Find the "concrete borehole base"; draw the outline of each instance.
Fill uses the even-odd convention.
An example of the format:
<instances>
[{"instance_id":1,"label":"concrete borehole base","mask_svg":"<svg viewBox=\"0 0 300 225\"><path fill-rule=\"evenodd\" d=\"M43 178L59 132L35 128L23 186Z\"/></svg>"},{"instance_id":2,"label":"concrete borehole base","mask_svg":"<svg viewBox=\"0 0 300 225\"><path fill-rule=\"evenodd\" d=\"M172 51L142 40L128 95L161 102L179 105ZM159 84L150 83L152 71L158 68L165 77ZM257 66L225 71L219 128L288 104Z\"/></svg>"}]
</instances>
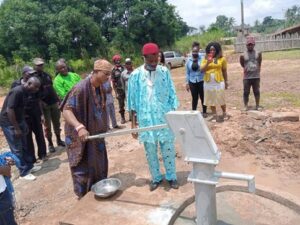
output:
<instances>
[{"instance_id":1,"label":"concrete borehole base","mask_svg":"<svg viewBox=\"0 0 300 225\"><path fill-rule=\"evenodd\" d=\"M168 189L168 185L164 184L153 192L150 193L147 186L134 186L120 191L113 197L106 199L96 199L91 191L68 211L60 220L60 225L92 225L96 224L119 225L195 225L196 212L194 203L195 199L193 185L190 183L181 183L180 189L176 190ZM237 183L231 183L221 184L216 189L217 195L217 203L218 225L298 225L300 220L300 201L297 196L292 196L287 193L280 192L270 188L256 186L256 194L248 194L246 186L241 186Z\"/></svg>"},{"instance_id":2,"label":"concrete borehole base","mask_svg":"<svg viewBox=\"0 0 300 225\"><path fill-rule=\"evenodd\" d=\"M255 194L246 193L248 192L244 187L236 185L225 185L217 188L217 225L291 225L300 224L300 206L296 199L292 199L292 197L286 197L281 194L271 192L261 189L257 189ZM181 206L176 212L168 225L197 225L196 219L195 198L193 196L184 203Z\"/></svg>"}]
</instances>

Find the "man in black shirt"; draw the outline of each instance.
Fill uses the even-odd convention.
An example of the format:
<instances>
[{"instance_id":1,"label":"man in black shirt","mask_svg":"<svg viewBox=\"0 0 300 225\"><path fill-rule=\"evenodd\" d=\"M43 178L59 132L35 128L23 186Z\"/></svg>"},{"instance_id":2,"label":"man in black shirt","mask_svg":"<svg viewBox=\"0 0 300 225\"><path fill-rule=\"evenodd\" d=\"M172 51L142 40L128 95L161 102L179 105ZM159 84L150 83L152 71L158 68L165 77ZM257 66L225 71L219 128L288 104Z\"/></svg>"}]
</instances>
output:
<instances>
[{"instance_id":1,"label":"man in black shirt","mask_svg":"<svg viewBox=\"0 0 300 225\"><path fill-rule=\"evenodd\" d=\"M39 159L44 160L46 159L46 146L42 124L42 116L42 110L40 97L40 91L28 94L24 99L25 120L28 128L28 132L26 136L26 143L23 143L24 150L27 154L27 158L26 160L32 163L36 162L35 150L34 146L32 133L34 133L38 149L38 155ZM24 66L22 73L22 77L18 80L14 81L11 87L12 88L26 83L30 77L34 75L37 72L33 68L28 66Z\"/></svg>"},{"instance_id":2,"label":"man in black shirt","mask_svg":"<svg viewBox=\"0 0 300 225\"><path fill-rule=\"evenodd\" d=\"M59 103L59 99L54 89L52 79L50 75L43 71L44 62L42 58L35 58L33 61L37 75L41 82L41 89L40 87L41 95L41 99L43 103L43 113L45 120L44 127L45 125L45 135L48 141L49 152L55 152L55 149L52 140L51 121L54 128L54 132L56 136L57 145L65 147L65 142L61 140L60 133L61 133L60 124L60 116Z\"/></svg>"},{"instance_id":3,"label":"man in black shirt","mask_svg":"<svg viewBox=\"0 0 300 225\"><path fill-rule=\"evenodd\" d=\"M0 124L9 146L12 152L19 158L21 165L18 169L20 173L20 177L30 180L34 180L36 178L29 172L33 167L33 163L27 162L23 150L22 143L22 139L26 141L26 136L27 128L26 123L24 117L24 100L29 93L35 93L39 90L40 86L40 81L35 77L31 77L27 82L10 90L10 91L6 97L1 111L0 118Z\"/></svg>"},{"instance_id":4,"label":"man in black shirt","mask_svg":"<svg viewBox=\"0 0 300 225\"><path fill-rule=\"evenodd\" d=\"M121 75L124 70L124 68L121 64L121 56L119 55L114 55L112 59L114 64L114 68L113 66L111 77L114 91L118 100L119 106L119 112L121 116L121 124L124 124L125 122L125 92L121 79Z\"/></svg>"}]
</instances>

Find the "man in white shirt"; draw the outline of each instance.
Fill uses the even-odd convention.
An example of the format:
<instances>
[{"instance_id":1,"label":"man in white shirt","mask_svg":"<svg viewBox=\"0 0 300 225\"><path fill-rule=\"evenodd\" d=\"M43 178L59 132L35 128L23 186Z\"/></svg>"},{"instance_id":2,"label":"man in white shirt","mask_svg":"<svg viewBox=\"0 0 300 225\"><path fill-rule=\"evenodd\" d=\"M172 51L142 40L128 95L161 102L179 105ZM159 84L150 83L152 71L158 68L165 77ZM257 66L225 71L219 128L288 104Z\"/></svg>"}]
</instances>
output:
<instances>
[{"instance_id":1,"label":"man in white shirt","mask_svg":"<svg viewBox=\"0 0 300 225\"><path fill-rule=\"evenodd\" d=\"M14 217L14 212L13 201L9 192L5 181L4 176L10 177L11 175L11 167L8 165L4 166L0 166L0 224L17 225L17 224Z\"/></svg>"}]
</instances>

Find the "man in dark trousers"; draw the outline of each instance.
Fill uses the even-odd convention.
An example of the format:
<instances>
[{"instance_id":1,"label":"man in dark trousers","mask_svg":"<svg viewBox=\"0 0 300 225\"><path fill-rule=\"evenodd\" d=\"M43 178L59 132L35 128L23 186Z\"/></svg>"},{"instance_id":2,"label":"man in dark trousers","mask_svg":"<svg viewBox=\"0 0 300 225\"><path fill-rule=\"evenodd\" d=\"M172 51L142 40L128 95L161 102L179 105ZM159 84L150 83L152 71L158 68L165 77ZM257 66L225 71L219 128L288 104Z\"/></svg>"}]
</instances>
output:
<instances>
[{"instance_id":1,"label":"man in dark trousers","mask_svg":"<svg viewBox=\"0 0 300 225\"><path fill-rule=\"evenodd\" d=\"M28 127L28 131L26 141L26 147L24 142L23 144L23 148L24 146L28 154L26 155L30 158L26 159L32 163L35 163L36 161L33 139L32 133L34 133L38 149L38 156L40 160L46 160L46 146L43 129L42 124L42 120L44 120L42 113L42 109L40 97L40 91L39 91L35 93L31 93L26 96L24 106L26 123ZM11 88L24 84L28 81L29 78L33 76L37 72L33 68L28 66L24 66L22 72L22 77L19 79L13 82Z\"/></svg>"},{"instance_id":2,"label":"man in dark trousers","mask_svg":"<svg viewBox=\"0 0 300 225\"><path fill-rule=\"evenodd\" d=\"M30 173L33 167L33 163L27 161L26 152L23 151L23 143L26 143L26 139L27 127L24 116L25 115L24 110L26 96L31 93L36 93L39 89L41 84L39 79L35 77L30 77L27 82L14 88L10 90L4 101L0 116L0 125L6 138L8 144L12 153L16 155L20 161L20 165L18 168L20 173L20 177L27 180L32 180L36 179L35 176Z\"/></svg>"},{"instance_id":3,"label":"man in dark trousers","mask_svg":"<svg viewBox=\"0 0 300 225\"><path fill-rule=\"evenodd\" d=\"M245 110L247 111L248 109L249 96L251 87L252 87L255 99L256 105L256 110L260 110L260 73L261 69L262 57L261 53L255 50L254 48L255 44L255 40L254 37L248 36L246 42L247 51L243 53L244 54L240 56L240 63L241 65L244 69L244 77L243 81L244 89L243 97Z\"/></svg>"},{"instance_id":4,"label":"man in dark trousers","mask_svg":"<svg viewBox=\"0 0 300 225\"><path fill-rule=\"evenodd\" d=\"M59 99L54 89L52 79L50 75L45 72L43 67L44 63L43 59L39 58L35 58L33 61L37 75L41 82L41 99L43 103L43 113L45 120L44 127L45 125L45 135L48 141L49 152L56 152L52 141L52 137L51 124L52 123L54 128L54 132L56 136L57 144L59 146L65 147L65 142L61 140L61 136L60 135L61 131L60 126L60 116L59 103Z\"/></svg>"},{"instance_id":5,"label":"man in dark trousers","mask_svg":"<svg viewBox=\"0 0 300 225\"><path fill-rule=\"evenodd\" d=\"M112 59L114 64L113 71L112 69L111 79L113 84L113 88L115 92L116 96L118 100L119 106L119 112L121 116L121 124L124 124L125 122L125 92L122 83L121 79L121 75L124 70L124 68L121 64L121 56L119 55L114 55Z\"/></svg>"}]
</instances>

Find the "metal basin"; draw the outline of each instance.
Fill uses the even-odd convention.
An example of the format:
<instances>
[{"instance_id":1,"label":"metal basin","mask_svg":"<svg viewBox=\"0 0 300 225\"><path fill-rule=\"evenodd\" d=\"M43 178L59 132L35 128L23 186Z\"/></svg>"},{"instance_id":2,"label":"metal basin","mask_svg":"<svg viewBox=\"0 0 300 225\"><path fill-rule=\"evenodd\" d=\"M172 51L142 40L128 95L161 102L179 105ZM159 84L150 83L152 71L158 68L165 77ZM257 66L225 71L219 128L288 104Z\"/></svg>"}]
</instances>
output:
<instances>
[{"instance_id":1,"label":"metal basin","mask_svg":"<svg viewBox=\"0 0 300 225\"><path fill-rule=\"evenodd\" d=\"M96 183L91 187L91 191L98 197L105 198L109 197L115 194L120 187L121 186L121 182L119 179L115 178L106 178L108 179L104 179Z\"/></svg>"}]
</instances>

